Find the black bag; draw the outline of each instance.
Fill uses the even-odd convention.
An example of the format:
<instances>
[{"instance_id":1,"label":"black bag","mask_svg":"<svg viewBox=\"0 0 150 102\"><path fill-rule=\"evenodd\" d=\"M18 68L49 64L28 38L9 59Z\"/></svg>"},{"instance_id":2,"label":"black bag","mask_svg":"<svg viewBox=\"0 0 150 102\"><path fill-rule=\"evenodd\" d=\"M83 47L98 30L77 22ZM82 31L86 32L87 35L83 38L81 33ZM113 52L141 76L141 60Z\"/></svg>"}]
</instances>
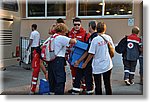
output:
<instances>
[{"instance_id":1,"label":"black bag","mask_svg":"<svg viewBox=\"0 0 150 102\"><path fill-rule=\"evenodd\" d=\"M126 36L122 39L121 40L115 48L115 51L120 54L122 54L126 52L127 46L127 36Z\"/></svg>"}]
</instances>

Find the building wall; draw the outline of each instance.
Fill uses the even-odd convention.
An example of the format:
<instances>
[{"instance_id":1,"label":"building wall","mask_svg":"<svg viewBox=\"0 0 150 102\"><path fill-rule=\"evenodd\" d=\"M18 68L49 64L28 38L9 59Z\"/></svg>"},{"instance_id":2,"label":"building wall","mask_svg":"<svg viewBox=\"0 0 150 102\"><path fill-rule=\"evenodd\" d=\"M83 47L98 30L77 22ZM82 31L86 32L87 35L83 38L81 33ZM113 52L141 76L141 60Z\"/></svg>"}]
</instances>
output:
<instances>
[{"instance_id":1,"label":"building wall","mask_svg":"<svg viewBox=\"0 0 150 102\"><path fill-rule=\"evenodd\" d=\"M99 19L91 18L85 18L87 19L82 19L82 25L86 30L88 33L88 22L91 20L97 20L98 22L101 21L105 22L107 25L107 33L112 36L114 43L117 44L120 39L125 35L127 35L131 33L132 26L128 26L128 18L97 18ZM22 6L22 13L21 30L21 34L19 35L23 36L28 37L31 31L31 26L34 22L35 23L38 25L38 30L41 34L41 39L45 39L49 36L48 33L49 29L54 22L55 24L56 19L26 19L25 16L26 9L25 7L25 3L23 3ZM65 21L68 26L69 30L73 27L72 18L74 18L76 15L76 5L75 0L69 1L71 0L67 0L67 4L66 8L67 10L66 17ZM141 29L141 35L142 33L142 9L141 11L142 7L141 0L137 0L140 2L135 2L134 7L134 16L133 14L134 21L134 25L136 25L140 27Z\"/></svg>"}]
</instances>

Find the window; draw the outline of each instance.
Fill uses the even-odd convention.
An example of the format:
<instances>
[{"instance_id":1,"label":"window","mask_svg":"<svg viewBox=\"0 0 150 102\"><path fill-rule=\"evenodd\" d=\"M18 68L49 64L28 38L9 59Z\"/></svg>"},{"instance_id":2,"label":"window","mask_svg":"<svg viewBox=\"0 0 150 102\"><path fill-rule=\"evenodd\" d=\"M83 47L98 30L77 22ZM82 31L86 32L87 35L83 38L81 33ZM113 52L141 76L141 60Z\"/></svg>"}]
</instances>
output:
<instances>
[{"instance_id":1,"label":"window","mask_svg":"<svg viewBox=\"0 0 150 102\"><path fill-rule=\"evenodd\" d=\"M47 3L47 16L65 16L66 14L66 2L64 1L55 1L57 2L52 1L54 2L50 1Z\"/></svg>"},{"instance_id":2,"label":"window","mask_svg":"<svg viewBox=\"0 0 150 102\"><path fill-rule=\"evenodd\" d=\"M28 17L45 17L45 1L43 2L44 1L37 2L39 1L34 2L30 0L28 0L28 5L27 3L28 7Z\"/></svg>"},{"instance_id":3,"label":"window","mask_svg":"<svg viewBox=\"0 0 150 102\"><path fill-rule=\"evenodd\" d=\"M87 0L77 0L77 16L84 17L114 17L112 18L119 17L127 17L132 16L133 12L133 0L97 0L93 1Z\"/></svg>"},{"instance_id":4,"label":"window","mask_svg":"<svg viewBox=\"0 0 150 102\"><path fill-rule=\"evenodd\" d=\"M27 17L34 17L34 18L38 17L36 18L40 17L45 18L54 17L58 17L62 16L60 17L66 16L66 0L54 0L56 1L48 0L43 0L37 1L31 0L27 0L27 4L26 8L27 14L26 12Z\"/></svg>"},{"instance_id":5,"label":"window","mask_svg":"<svg viewBox=\"0 0 150 102\"><path fill-rule=\"evenodd\" d=\"M103 15L116 15L114 16L119 15L132 15L132 0L127 0L123 2L124 1L118 2L114 2L110 0L105 0L105 14Z\"/></svg>"},{"instance_id":6,"label":"window","mask_svg":"<svg viewBox=\"0 0 150 102\"><path fill-rule=\"evenodd\" d=\"M99 3L95 1L92 2L88 0L80 0L79 4L79 8L78 9L79 13L78 16L102 16L102 4L101 6L102 0L99 0Z\"/></svg>"},{"instance_id":7,"label":"window","mask_svg":"<svg viewBox=\"0 0 150 102\"><path fill-rule=\"evenodd\" d=\"M12 1L8 0L4 0L0 2L2 2L2 9L10 11L18 12L18 5L16 0L10 0Z\"/></svg>"}]
</instances>

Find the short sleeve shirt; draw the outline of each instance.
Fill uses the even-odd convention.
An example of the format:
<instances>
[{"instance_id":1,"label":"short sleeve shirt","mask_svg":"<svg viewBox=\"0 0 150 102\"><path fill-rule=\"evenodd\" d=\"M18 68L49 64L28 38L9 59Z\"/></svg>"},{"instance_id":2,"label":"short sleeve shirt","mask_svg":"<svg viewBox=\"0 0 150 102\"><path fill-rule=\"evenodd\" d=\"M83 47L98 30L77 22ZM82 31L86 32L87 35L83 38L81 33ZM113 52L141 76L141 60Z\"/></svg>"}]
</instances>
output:
<instances>
[{"instance_id":1,"label":"short sleeve shirt","mask_svg":"<svg viewBox=\"0 0 150 102\"><path fill-rule=\"evenodd\" d=\"M93 74L100 74L105 72L109 70L113 67L112 60L110 57L107 44L101 36L98 36L96 37L92 40L91 45L89 49L88 53L94 54L94 55L92 63ZM103 37L111 43L114 48L114 45L110 36L105 34L102 34Z\"/></svg>"},{"instance_id":2,"label":"short sleeve shirt","mask_svg":"<svg viewBox=\"0 0 150 102\"><path fill-rule=\"evenodd\" d=\"M65 57L66 50L66 46L68 46L71 38L69 38L65 36L60 35L56 37L54 41L54 47L55 55L61 57Z\"/></svg>"},{"instance_id":3,"label":"short sleeve shirt","mask_svg":"<svg viewBox=\"0 0 150 102\"><path fill-rule=\"evenodd\" d=\"M38 31L34 30L35 31L32 31L30 35L30 39L34 40L33 41L31 47L35 47L39 46L40 39L40 35Z\"/></svg>"}]
</instances>

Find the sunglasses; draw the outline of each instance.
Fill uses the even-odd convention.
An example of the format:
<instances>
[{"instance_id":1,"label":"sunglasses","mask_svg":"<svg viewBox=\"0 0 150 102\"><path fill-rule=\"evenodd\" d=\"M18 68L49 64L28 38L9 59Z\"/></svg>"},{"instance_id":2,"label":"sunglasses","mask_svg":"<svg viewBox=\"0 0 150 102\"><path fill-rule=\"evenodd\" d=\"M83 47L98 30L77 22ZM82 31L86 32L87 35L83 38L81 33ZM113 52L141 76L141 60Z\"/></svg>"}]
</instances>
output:
<instances>
[{"instance_id":1,"label":"sunglasses","mask_svg":"<svg viewBox=\"0 0 150 102\"><path fill-rule=\"evenodd\" d=\"M80 24L74 24L75 27L76 25L80 26Z\"/></svg>"}]
</instances>

